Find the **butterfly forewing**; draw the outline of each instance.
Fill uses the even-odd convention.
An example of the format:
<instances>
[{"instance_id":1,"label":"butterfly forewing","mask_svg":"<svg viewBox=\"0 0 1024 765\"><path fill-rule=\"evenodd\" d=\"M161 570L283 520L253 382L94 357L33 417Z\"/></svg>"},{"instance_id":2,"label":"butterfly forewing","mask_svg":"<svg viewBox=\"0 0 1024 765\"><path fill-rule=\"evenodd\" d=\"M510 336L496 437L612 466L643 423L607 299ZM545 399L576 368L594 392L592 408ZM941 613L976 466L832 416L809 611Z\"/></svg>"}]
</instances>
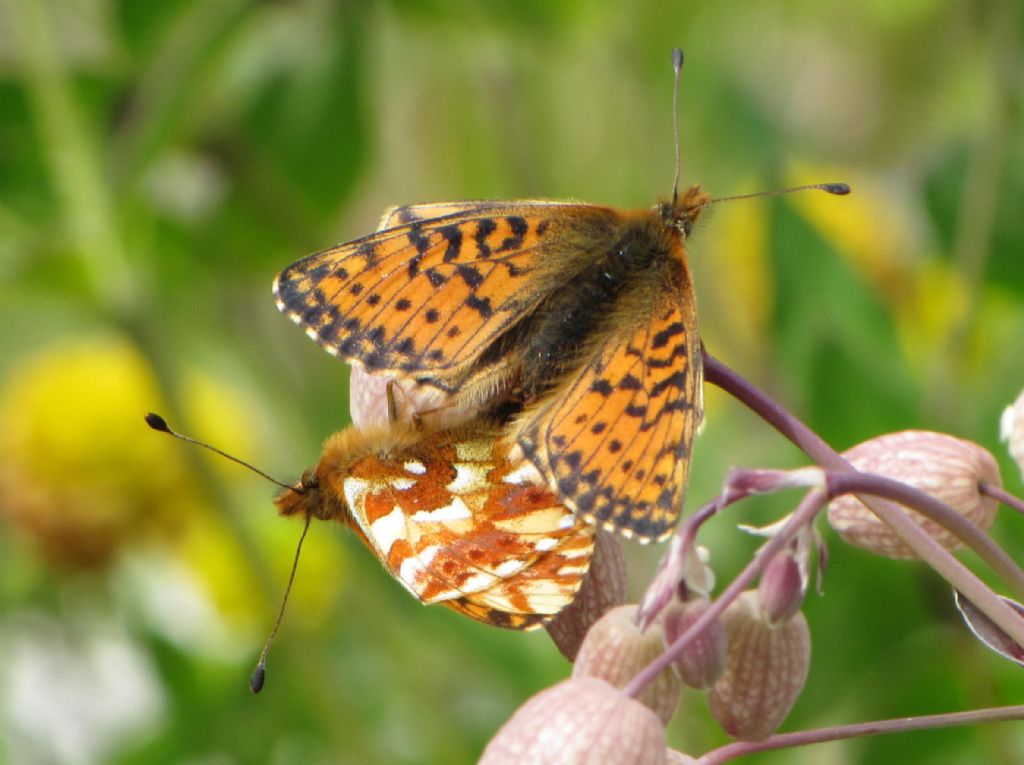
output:
<instances>
[{"instance_id":1,"label":"butterfly forewing","mask_svg":"<svg viewBox=\"0 0 1024 765\"><path fill-rule=\"evenodd\" d=\"M273 286L279 307L328 351L372 371L399 377L411 377L449 391L456 391L471 371L470 366L496 338L529 314L550 288L553 267L561 261L553 253L574 247L569 231L587 220L607 217L604 208L551 202L475 203L399 207L386 214L384 223L400 224L300 260L280 273Z\"/></svg>"}]
</instances>

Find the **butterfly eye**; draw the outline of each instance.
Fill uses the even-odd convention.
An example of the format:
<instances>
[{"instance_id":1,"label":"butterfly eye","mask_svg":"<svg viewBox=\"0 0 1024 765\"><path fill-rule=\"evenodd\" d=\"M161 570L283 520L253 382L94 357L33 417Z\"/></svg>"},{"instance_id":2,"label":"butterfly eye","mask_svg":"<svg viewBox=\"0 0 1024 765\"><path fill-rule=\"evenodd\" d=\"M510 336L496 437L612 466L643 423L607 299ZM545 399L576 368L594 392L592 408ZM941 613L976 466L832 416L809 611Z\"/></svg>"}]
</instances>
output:
<instances>
[{"instance_id":1,"label":"butterfly eye","mask_svg":"<svg viewBox=\"0 0 1024 765\"><path fill-rule=\"evenodd\" d=\"M302 476L300 482L300 487L304 490L317 489L319 486L319 479L314 469L311 468L305 471Z\"/></svg>"}]
</instances>

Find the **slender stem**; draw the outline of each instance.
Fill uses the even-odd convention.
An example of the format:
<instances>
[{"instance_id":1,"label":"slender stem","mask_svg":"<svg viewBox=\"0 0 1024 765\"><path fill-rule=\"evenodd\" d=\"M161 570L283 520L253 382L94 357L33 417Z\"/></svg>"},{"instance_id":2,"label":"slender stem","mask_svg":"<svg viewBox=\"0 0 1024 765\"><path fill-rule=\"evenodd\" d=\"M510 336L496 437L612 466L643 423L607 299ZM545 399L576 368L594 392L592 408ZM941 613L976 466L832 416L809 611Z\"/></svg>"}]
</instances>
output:
<instances>
[{"instance_id":1,"label":"slender stem","mask_svg":"<svg viewBox=\"0 0 1024 765\"><path fill-rule=\"evenodd\" d=\"M1024 572L1003 549L993 542L989 536L966 518L938 499L920 490L901 482L875 474L863 473L830 473L826 477L830 497L842 494L865 494L888 499L915 510L922 515L942 525L973 550L1004 580L1018 598L1024 599Z\"/></svg>"},{"instance_id":2,"label":"slender stem","mask_svg":"<svg viewBox=\"0 0 1024 765\"><path fill-rule=\"evenodd\" d=\"M759 742L734 742L711 751L696 759L699 765L718 765L742 756L772 750L875 735L1019 720L1024 719L1024 704L954 713L901 718L854 724L776 735Z\"/></svg>"},{"instance_id":3,"label":"slender stem","mask_svg":"<svg viewBox=\"0 0 1024 765\"><path fill-rule=\"evenodd\" d=\"M898 536L917 555L967 597L987 616L1019 643L1024 644L1024 622L1012 609L975 575L937 543L896 504L876 497L861 497L864 504ZM821 438L779 404L705 351L703 362L705 380L725 390L751 409L779 431L821 466L836 472L856 472L850 464Z\"/></svg>"},{"instance_id":4,"label":"slender stem","mask_svg":"<svg viewBox=\"0 0 1024 765\"><path fill-rule=\"evenodd\" d=\"M1004 504L1018 512L1024 514L1024 500L1006 491L1003 487L985 482L979 482L979 490L981 494L989 496Z\"/></svg>"},{"instance_id":5,"label":"slender stem","mask_svg":"<svg viewBox=\"0 0 1024 765\"><path fill-rule=\"evenodd\" d=\"M814 489L807 494L780 530L761 547L750 562L693 624L657 657L630 681L623 691L627 696L635 697L679 656L686 647L694 640L746 589L763 570L768 561L794 537L801 527L813 521L814 516L821 510L826 499L826 492L821 489Z\"/></svg>"}]
</instances>

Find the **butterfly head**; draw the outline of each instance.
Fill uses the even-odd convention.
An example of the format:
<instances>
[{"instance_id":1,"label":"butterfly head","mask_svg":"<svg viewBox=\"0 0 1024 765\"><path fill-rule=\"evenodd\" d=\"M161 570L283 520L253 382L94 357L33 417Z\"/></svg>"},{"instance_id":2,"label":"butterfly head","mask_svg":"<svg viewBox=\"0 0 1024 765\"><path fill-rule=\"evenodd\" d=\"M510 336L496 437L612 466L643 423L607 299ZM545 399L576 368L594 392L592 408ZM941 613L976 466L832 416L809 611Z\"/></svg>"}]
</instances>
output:
<instances>
[{"instance_id":1,"label":"butterfly head","mask_svg":"<svg viewBox=\"0 0 1024 765\"><path fill-rule=\"evenodd\" d=\"M280 515L285 516L299 515L324 520L341 516L346 511L334 492L325 489L320 474L321 465L307 469L295 485L279 494L274 501Z\"/></svg>"},{"instance_id":2,"label":"butterfly head","mask_svg":"<svg viewBox=\"0 0 1024 765\"><path fill-rule=\"evenodd\" d=\"M680 196L675 196L672 201L664 202L659 205L659 211L666 226L678 230L685 240L689 236L701 210L706 206L711 199L710 195L703 191L699 185L693 185Z\"/></svg>"}]
</instances>

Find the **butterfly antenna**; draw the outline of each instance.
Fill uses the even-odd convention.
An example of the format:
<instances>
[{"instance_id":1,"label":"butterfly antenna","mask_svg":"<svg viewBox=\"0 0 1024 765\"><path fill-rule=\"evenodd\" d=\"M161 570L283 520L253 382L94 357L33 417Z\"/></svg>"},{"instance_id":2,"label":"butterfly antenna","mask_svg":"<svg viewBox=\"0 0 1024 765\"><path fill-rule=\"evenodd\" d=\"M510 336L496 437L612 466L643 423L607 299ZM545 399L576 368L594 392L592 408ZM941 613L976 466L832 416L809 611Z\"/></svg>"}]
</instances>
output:
<instances>
[{"instance_id":1,"label":"butterfly antenna","mask_svg":"<svg viewBox=\"0 0 1024 765\"><path fill-rule=\"evenodd\" d=\"M265 682L267 655L281 625L288 600L296 575L299 558L304 540L308 531L312 515L307 514L306 519L295 553L290 574L274 626L260 654L259 659L250 679L250 688L253 694L258 694L262 690Z\"/></svg>"},{"instance_id":2,"label":"butterfly antenna","mask_svg":"<svg viewBox=\"0 0 1024 765\"><path fill-rule=\"evenodd\" d=\"M702 207L716 203L763 197L770 197L811 190L820 190L833 195L846 195L852 192L849 185L845 183L818 183L798 186L784 189L713 198L703 203Z\"/></svg>"},{"instance_id":3,"label":"butterfly antenna","mask_svg":"<svg viewBox=\"0 0 1024 765\"><path fill-rule=\"evenodd\" d=\"M672 61L674 72L673 117L675 152L675 173L672 197L672 205L674 209L678 199L678 192L681 170L680 127L679 110L679 98L681 71L684 60L683 50L675 47L672 52Z\"/></svg>"},{"instance_id":4,"label":"butterfly antenna","mask_svg":"<svg viewBox=\"0 0 1024 765\"><path fill-rule=\"evenodd\" d=\"M302 493L301 489L278 480L250 464L223 451L209 444L176 432L170 428L164 419L159 415L151 412L145 415L145 422L155 431L166 433L179 439L199 446L209 450L254 472L275 484L285 489Z\"/></svg>"}]
</instances>

